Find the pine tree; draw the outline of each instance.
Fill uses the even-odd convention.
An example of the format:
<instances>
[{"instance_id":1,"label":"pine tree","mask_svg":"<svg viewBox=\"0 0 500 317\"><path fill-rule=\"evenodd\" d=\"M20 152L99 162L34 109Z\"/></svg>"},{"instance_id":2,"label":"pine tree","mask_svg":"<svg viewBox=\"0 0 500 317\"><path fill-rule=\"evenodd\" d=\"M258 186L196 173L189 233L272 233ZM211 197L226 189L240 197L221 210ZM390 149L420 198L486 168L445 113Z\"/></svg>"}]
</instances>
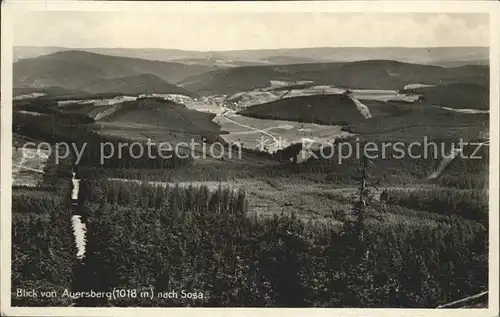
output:
<instances>
[{"instance_id":1,"label":"pine tree","mask_svg":"<svg viewBox=\"0 0 500 317\"><path fill-rule=\"evenodd\" d=\"M347 276L347 288L343 300L346 305L351 307L360 306L367 306L375 299L370 294L373 290L373 273L370 269L370 262L368 258L369 253L365 239L365 221L367 218L368 204L371 198L370 187L374 187L369 181L371 176L368 171L369 167L372 163L366 156L361 157L361 165L358 171L358 175L352 177L358 181L358 189L354 198L352 213L353 217L347 219L344 226L343 243L346 247L346 257L342 268Z\"/></svg>"},{"instance_id":2,"label":"pine tree","mask_svg":"<svg viewBox=\"0 0 500 317\"><path fill-rule=\"evenodd\" d=\"M353 178L357 181L358 189L355 195L352 212L354 219L347 221L346 233L352 234L357 240L353 246L357 250L362 251L365 239L364 235L364 224L367 217L368 204L372 199L371 187L377 189L370 181L371 176L369 172L369 167L373 164L372 161L365 156L361 157L361 166L358 170L358 175L354 175Z\"/></svg>"}]
</instances>

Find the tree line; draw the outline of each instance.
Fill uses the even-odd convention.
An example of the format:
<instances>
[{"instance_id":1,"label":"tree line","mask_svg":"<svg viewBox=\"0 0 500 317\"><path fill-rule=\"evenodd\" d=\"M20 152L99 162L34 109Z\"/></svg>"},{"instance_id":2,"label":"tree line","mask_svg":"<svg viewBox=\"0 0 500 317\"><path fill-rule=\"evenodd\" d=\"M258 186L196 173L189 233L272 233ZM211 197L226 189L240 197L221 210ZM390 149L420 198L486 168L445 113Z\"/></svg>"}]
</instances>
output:
<instances>
[{"instance_id":1,"label":"tree line","mask_svg":"<svg viewBox=\"0 0 500 317\"><path fill-rule=\"evenodd\" d=\"M120 287L153 288L156 293L182 289L205 294L206 298L201 300L155 298L152 304L150 299L131 298L114 301L103 300L93 303L99 306L205 306L340 307L432 307L482 291L487 283L487 229L461 217L444 215L432 227L417 220L387 224L374 218L370 214L382 213L383 209L368 212L360 219L359 202L353 205L353 210L346 210L342 228L316 222L305 222L292 215L276 215L272 217L249 217L244 193L225 188L211 191L206 187L166 187L110 181L95 181L89 188L87 206L89 215L88 266L88 287L102 291Z\"/></svg>"}]
</instances>

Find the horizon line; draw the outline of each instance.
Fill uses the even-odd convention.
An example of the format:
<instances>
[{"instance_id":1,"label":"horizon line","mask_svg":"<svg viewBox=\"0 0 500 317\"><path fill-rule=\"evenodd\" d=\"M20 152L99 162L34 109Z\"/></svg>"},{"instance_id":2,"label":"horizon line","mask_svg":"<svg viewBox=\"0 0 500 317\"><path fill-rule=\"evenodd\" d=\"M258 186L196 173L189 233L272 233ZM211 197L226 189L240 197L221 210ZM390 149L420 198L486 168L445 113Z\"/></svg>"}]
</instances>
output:
<instances>
[{"instance_id":1,"label":"horizon line","mask_svg":"<svg viewBox=\"0 0 500 317\"><path fill-rule=\"evenodd\" d=\"M138 49L147 50L151 49L156 50L173 50L189 52L226 52L249 51L279 50L290 50L313 49L333 49L337 48L341 49L354 48L366 49L377 48L381 49L385 48L389 49L393 48L406 49L428 49L451 48L482 48L489 49L491 46L479 46L475 45L471 46L328 46L306 47L289 47L267 48L258 48L236 49L222 49L200 50L176 48L154 47L101 47L97 46L91 47L77 47L55 46L49 45L45 46L33 45L13 45L13 48L20 47L43 48L59 48L75 50L84 49Z\"/></svg>"}]
</instances>

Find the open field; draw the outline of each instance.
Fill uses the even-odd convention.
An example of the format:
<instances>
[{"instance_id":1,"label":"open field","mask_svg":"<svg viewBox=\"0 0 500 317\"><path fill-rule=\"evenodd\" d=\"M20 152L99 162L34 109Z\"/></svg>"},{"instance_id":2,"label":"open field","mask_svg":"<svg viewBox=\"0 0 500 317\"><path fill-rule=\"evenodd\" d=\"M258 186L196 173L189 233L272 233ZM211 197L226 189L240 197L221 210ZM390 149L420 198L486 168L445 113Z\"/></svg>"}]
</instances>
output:
<instances>
[{"instance_id":1,"label":"open field","mask_svg":"<svg viewBox=\"0 0 500 317\"><path fill-rule=\"evenodd\" d=\"M284 179L268 181L238 179L233 181L214 182L216 181L195 182L143 182L154 186L173 187L178 186L182 188L197 187L202 187L206 186L210 190L214 191L220 188L225 188L236 191L241 190L245 191L248 202L248 211L250 215L254 214L260 217L271 217L275 215L283 214L287 215L296 214L300 219L307 220L324 220L333 218L332 214L339 212L347 207L349 203L346 197L355 194L357 188L331 188L313 183L305 184L287 184ZM124 179L116 179L116 181L128 181ZM339 199L344 201L335 200L335 198ZM141 181L134 181L141 183Z\"/></svg>"},{"instance_id":2,"label":"open field","mask_svg":"<svg viewBox=\"0 0 500 317\"><path fill-rule=\"evenodd\" d=\"M122 136L136 140L145 140L149 138L160 141L176 143L181 142L189 142L194 135L198 142L201 135L215 135L221 131L220 135L226 142L243 144L244 147L255 149L262 137L269 140L270 150L280 148L295 142L300 142L302 138L322 142L332 141L336 138L350 135L350 133L341 130L341 126L335 126L279 120L267 120L242 116L226 110L217 114L211 111L207 111L209 104L202 106L200 102L186 102L186 106L175 104L169 101L159 102L154 100L142 101L126 101L113 99L117 104L109 106L95 106L96 100L88 100L89 106L80 110L97 119L94 125L96 130L107 135ZM66 101L59 105L68 108L75 107L76 101ZM225 109L218 105L218 109ZM279 138L281 143L276 144ZM135 102L138 106L132 106Z\"/></svg>"},{"instance_id":3,"label":"open field","mask_svg":"<svg viewBox=\"0 0 500 317\"><path fill-rule=\"evenodd\" d=\"M255 148L256 140L262 137L273 139L273 144L280 137L288 143L295 142L303 137L325 141L337 135L338 131L327 132L327 128L305 124L296 130L288 128L296 123L284 122L280 119L310 122L332 123L331 120L348 125L347 131L369 138L380 139L391 137L398 139L416 138L415 133L420 135L452 137L457 136L473 137L482 133L487 127L487 110L465 109L460 105L455 105L451 108L437 103L432 105L431 100L439 101L436 96L438 92L443 98L445 91L453 88L454 84L440 86L418 87L405 93L394 90L360 89L349 89L349 95L353 102L347 109L329 110L329 101L344 96L338 92L346 89L339 89L328 86L318 86L287 90L287 84L252 92L245 92L228 97L211 96L195 99L187 96L171 94L151 94L161 99L164 98L184 105L188 109L196 111L188 114L189 120L198 112L217 114L212 120L221 126L220 130L225 132L222 136L227 142L241 142L250 148ZM105 119L139 97L122 96L109 99L67 100L58 102L59 106L71 111L78 111L100 120L103 133L119 136L123 134L135 139L148 139L144 135L165 140L180 141L189 140L189 135L195 128L186 128L183 123L177 128L179 120L171 120L175 124L165 127L161 114L152 114L150 109L126 109L111 119ZM258 117L250 123L247 117L238 117L238 120L231 120L227 111L230 105L236 102L236 108L244 107L239 113ZM424 94L426 101L416 101L415 91ZM199 124L206 125L207 120L194 119ZM454 115L454 112L475 116L466 116ZM478 106L469 103L463 103L473 108ZM431 118L427 118L438 114L439 119ZM475 96L469 96L469 100L476 100ZM360 120L363 116L372 120ZM204 132L216 129L210 127ZM428 89L433 95L427 96ZM466 87L476 87L469 83ZM142 134L141 129L148 132ZM179 116L174 112L174 118ZM203 133L197 130L196 134Z\"/></svg>"},{"instance_id":4,"label":"open field","mask_svg":"<svg viewBox=\"0 0 500 317\"><path fill-rule=\"evenodd\" d=\"M13 185L20 186L37 186L43 175L46 162L49 157L49 152L44 150L31 149L27 148L19 148L13 147L12 170Z\"/></svg>"},{"instance_id":5,"label":"open field","mask_svg":"<svg viewBox=\"0 0 500 317\"><path fill-rule=\"evenodd\" d=\"M332 142L337 138L342 138L352 134L341 130L341 126L332 126L309 123L302 123L291 121L258 119L234 114L225 114L216 117L214 121L221 125L221 130L229 133L220 135L227 142L240 144L245 147L254 149L258 148L265 151L273 151L287 146L292 143L301 142L305 139L309 142L315 142L319 143Z\"/></svg>"},{"instance_id":6,"label":"open field","mask_svg":"<svg viewBox=\"0 0 500 317\"><path fill-rule=\"evenodd\" d=\"M359 89L344 87L338 87L327 85L318 85L302 88L298 88L284 85L286 86L260 88L252 91L241 92L228 97L227 101L236 103L238 107L242 108L270 102L287 98L321 95L336 95L343 94L349 91L350 96L357 99L387 101L391 100L413 102L418 98L418 95L402 93L398 90L370 89Z\"/></svg>"},{"instance_id":7,"label":"open field","mask_svg":"<svg viewBox=\"0 0 500 317\"><path fill-rule=\"evenodd\" d=\"M316 183L308 181L297 183L285 178L278 178L266 180L251 179L237 179L230 181L188 181L173 182L145 181L114 178L111 182L132 182L138 184L146 184L154 186L169 187L171 191L175 187L186 189L205 187L212 191L226 189L237 192L244 191L248 201L248 215L268 218L274 215L295 215L300 219L306 221L324 221L341 223L348 214L349 207L355 198L358 191L356 187ZM415 208L418 204L411 205L411 197L424 197L432 195L447 195L447 199L448 209L451 202L452 190L445 187L439 187L432 185L409 185L393 186L373 191L373 205L380 207L380 195L384 192L389 193L386 199L390 200L393 207L387 206L390 210L382 216L393 225L402 224L409 225L413 222L390 211L394 208L408 207L416 210L423 210L430 213L441 214L440 209L433 206L427 210L422 208L421 201L419 208ZM479 191L462 190L454 193L466 199L467 195L476 195L476 206L487 193ZM484 205L483 208L471 217L476 220L484 218ZM383 221L379 217L378 221ZM429 225L433 225L431 220Z\"/></svg>"}]
</instances>

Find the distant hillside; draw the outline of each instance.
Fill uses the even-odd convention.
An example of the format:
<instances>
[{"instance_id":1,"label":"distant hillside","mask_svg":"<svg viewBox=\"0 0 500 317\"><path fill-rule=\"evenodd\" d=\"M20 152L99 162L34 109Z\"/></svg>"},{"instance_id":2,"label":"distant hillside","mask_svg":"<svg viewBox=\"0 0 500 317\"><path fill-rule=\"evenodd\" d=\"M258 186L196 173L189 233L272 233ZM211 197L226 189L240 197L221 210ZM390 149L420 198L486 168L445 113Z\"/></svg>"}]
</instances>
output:
<instances>
[{"instance_id":1,"label":"distant hillside","mask_svg":"<svg viewBox=\"0 0 500 317\"><path fill-rule=\"evenodd\" d=\"M466 140L479 139L484 131L488 131L489 123L489 114L465 114L443 109L439 107L435 107L425 102L412 104L401 102L384 102L369 100L362 100L369 108L373 118L352 123L347 126L345 130L358 135L363 139L374 140L408 140L420 142L424 142L424 138L431 140L437 138L456 139L463 138Z\"/></svg>"},{"instance_id":2,"label":"distant hillside","mask_svg":"<svg viewBox=\"0 0 500 317\"><path fill-rule=\"evenodd\" d=\"M22 46L13 46L13 56L14 62L21 59L34 58L40 56L54 53L62 51L67 51L72 49L60 47L42 47Z\"/></svg>"},{"instance_id":3,"label":"distant hillside","mask_svg":"<svg viewBox=\"0 0 500 317\"><path fill-rule=\"evenodd\" d=\"M472 109L489 110L490 106L489 101L489 87L487 86L467 83L454 83L450 84L444 84L431 87L427 87L412 89L415 93L423 95L426 103L443 106L451 108L464 109Z\"/></svg>"},{"instance_id":4,"label":"distant hillside","mask_svg":"<svg viewBox=\"0 0 500 317\"><path fill-rule=\"evenodd\" d=\"M424 64L437 64L448 61L461 61L465 65L478 60L489 60L489 52L488 47L436 47L420 48L398 47L316 47L314 48L271 49L267 50L243 50L220 52L218 53L222 55L234 57L245 57L255 59L269 59L274 56L283 56L297 58L304 58L326 62L345 62L367 60L381 59Z\"/></svg>"},{"instance_id":5,"label":"distant hillside","mask_svg":"<svg viewBox=\"0 0 500 317\"><path fill-rule=\"evenodd\" d=\"M325 62L323 61L325 60L306 57L299 57L289 56L283 55L285 56L271 56L267 58L264 59L271 64L283 65L290 64L297 64L312 63Z\"/></svg>"},{"instance_id":6,"label":"distant hillside","mask_svg":"<svg viewBox=\"0 0 500 317\"><path fill-rule=\"evenodd\" d=\"M288 71L280 71L274 67L260 66L245 66L236 68L224 69L213 71L190 77L177 84L186 89L203 95L220 94L233 94L244 91L252 90L256 88L263 88L269 86L270 79L287 81L290 77Z\"/></svg>"},{"instance_id":7,"label":"distant hillside","mask_svg":"<svg viewBox=\"0 0 500 317\"><path fill-rule=\"evenodd\" d=\"M141 59L109 56L80 51L63 51L28 59L20 60L14 63L13 70L14 78L13 83L15 87L29 87L38 88L56 86L67 89L85 90L85 86L99 80L138 75L143 74L152 74L168 82L174 83L191 76L215 69L214 67L193 65L188 65L177 63L159 62Z\"/></svg>"},{"instance_id":8,"label":"distant hillside","mask_svg":"<svg viewBox=\"0 0 500 317\"><path fill-rule=\"evenodd\" d=\"M475 60L461 60L441 61L434 64L437 65L445 67L456 67L472 65L473 66L489 66L489 60L487 59L479 59Z\"/></svg>"},{"instance_id":9,"label":"distant hillside","mask_svg":"<svg viewBox=\"0 0 500 317\"><path fill-rule=\"evenodd\" d=\"M297 64L276 66L252 66L217 70L190 77L178 84L188 90L197 92L201 94L233 94L238 92L267 87L271 80L306 80L313 81L318 85L330 85L342 87L374 89L401 89L406 85L416 83L434 84L460 82L484 84L488 82L489 72L488 67L480 66L449 68L435 66L414 64L385 60L369 60L356 62L340 63Z\"/></svg>"},{"instance_id":10,"label":"distant hillside","mask_svg":"<svg viewBox=\"0 0 500 317\"><path fill-rule=\"evenodd\" d=\"M360 121L364 119L354 102L348 97L344 95L316 95L314 96L308 96L292 97L258 105L249 107L239 112L239 114L256 118L295 121L331 125L346 125L346 124Z\"/></svg>"},{"instance_id":11,"label":"distant hillside","mask_svg":"<svg viewBox=\"0 0 500 317\"><path fill-rule=\"evenodd\" d=\"M171 61L175 59L190 58L205 58L213 55L207 52L190 51L174 49L148 48L83 48L51 47L19 46L15 46L14 49L14 59L23 59L36 57L57 52L72 51L76 50L99 54L122 57L138 58L156 61Z\"/></svg>"},{"instance_id":12,"label":"distant hillside","mask_svg":"<svg viewBox=\"0 0 500 317\"><path fill-rule=\"evenodd\" d=\"M205 136L213 141L217 140L221 127L212 121L216 114L207 113L189 109L183 105L152 98L139 99L140 100L123 103L118 110L107 116L98 123L108 123L120 129L132 129L127 133L138 132L142 135L154 136L163 140L178 140L190 141L190 138L194 136L200 137Z\"/></svg>"},{"instance_id":13,"label":"distant hillside","mask_svg":"<svg viewBox=\"0 0 500 317\"><path fill-rule=\"evenodd\" d=\"M134 95L152 93L162 93L179 94L193 96L193 94L182 88L167 82L155 75L151 74L141 74L138 75L99 80L85 86L85 90L93 94L100 93L110 92L124 94L132 94Z\"/></svg>"},{"instance_id":14,"label":"distant hillside","mask_svg":"<svg viewBox=\"0 0 500 317\"><path fill-rule=\"evenodd\" d=\"M79 90L75 90L67 89L55 86L49 86L51 87L35 88L31 87L27 87L13 88L13 96L25 95L35 93L44 93L50 95L66 96L81 95L86 93L86 92Z\"/></svg>"},{"instance_id":15,"label":"distant hillside","mask_svg":"<svg viewBox=\"0 0 500 317\"><path fill-rule=\"evenodd\" d=\"M226 59L216 58L210 58L189 58L173 59L170 61L191 65L203 65L210 66L218 68L225 68L245 66L250 66L269 65L270 63L263 62L259 61L237 60Z\"/></svg>"},{"instance_id":16,"label":"distant hillside","mask_svg":"<svg viewBox=\"0 0 500 317\"><path fill-rule=\"evenodd\" d=\"M438 107L426 102L411 103L400 101L391 101L387 102L372 100L360 100L369 110L372 117L365 119L353 101L345 95L316 95L310 96L293 97L249 107L238 113L242 115L264 119L285 120L332 125L343 125L345 131L353 133L366 140L407 140L423 142L425 138L478 139L489 128L489 114L468 114L460 113Z\"/></svg>"},{"instance_id":17,"label":"distant hillside","mask_svg":"<svg viewBox=\"0 0 500 317\"><path fill-rule=\"evenodd\" d=\"M275 49L255 50L213 51L204 52L169 49L149 48L134 49L126 48L86 48L81 50L101 54L116 56L138 58L161 61L168 61L188 59L204 64L204 60L213 59L232 61L239 61L238 65L244 65L246 60L247 65L265 61L277 64L286 64L312 62L345 62L375 59L385 59L424 64L444 65L451 62L455 66L474 64L479 60L487 62L489 58L488 47L440 47L418 48L392 47L317 47L311 48ZM75 49L59 47L37 47L21 46L14 48L14 58L17 59L34 57L59 51L69 51Z\"/></svg>"}]
</instances>

